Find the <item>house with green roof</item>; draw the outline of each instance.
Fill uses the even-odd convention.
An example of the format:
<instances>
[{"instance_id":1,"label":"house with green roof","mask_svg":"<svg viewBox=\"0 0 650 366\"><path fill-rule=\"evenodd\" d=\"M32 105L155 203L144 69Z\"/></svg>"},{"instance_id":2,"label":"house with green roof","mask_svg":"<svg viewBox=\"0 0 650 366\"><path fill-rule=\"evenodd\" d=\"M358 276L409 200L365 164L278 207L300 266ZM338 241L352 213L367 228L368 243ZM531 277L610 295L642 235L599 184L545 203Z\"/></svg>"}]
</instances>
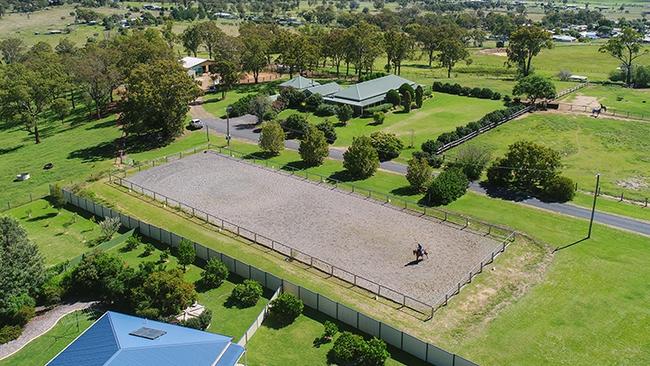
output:
<instances>
[{"instance_id":1,"label":"house with green roof","mask_svg":"<svg viewBox=\"0 0 650 366\"><path fill-rule=\"evenodd\" d=\"M358 83L328 96L324 97L324 100L331 103L350 105L356 113L362 113L365 108L384 103L387 92L392 89L398 90L401 85L406 83L414 88L419 85L414 82L396 75L391 74L386 76Z\"/></svg>"},{"instance_id":2,"label":"house with green roof","mask_svg":"<svg viewBox=\"0 0 650 366\"><path fill-rule=\"evenodd\" d=\"M316 81L299 75L291 79L280 84L279 86L281 89L288 88L293 88L301 91L312 87L321 85Z\"/></svg>"}]
</instances>

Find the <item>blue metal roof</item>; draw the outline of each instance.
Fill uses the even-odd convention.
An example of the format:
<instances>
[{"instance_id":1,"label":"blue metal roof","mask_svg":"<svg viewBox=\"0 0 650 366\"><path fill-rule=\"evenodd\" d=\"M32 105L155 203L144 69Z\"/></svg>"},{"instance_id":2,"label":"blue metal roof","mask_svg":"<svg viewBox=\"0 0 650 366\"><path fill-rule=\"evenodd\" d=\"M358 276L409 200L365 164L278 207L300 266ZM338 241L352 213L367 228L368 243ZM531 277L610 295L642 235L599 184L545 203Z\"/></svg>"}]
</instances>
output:
<instances>
[{"instance_id":1,"label":"blue metal roof","mask_svg":"<svg viewBox=\"0 0 650 366\"><path fill-rule=\"evenodd\" d=\"M129 365L148 366L164 366L205 365L234 366L244 351L242 347L231 343L232 338L174 325L145 319L114 312L107 312L52 360L46 365L51 366L125 366ZM142 327L152 328L166 332L156 339L149 339L129 334Z\"/></svg>"}]
</instances>

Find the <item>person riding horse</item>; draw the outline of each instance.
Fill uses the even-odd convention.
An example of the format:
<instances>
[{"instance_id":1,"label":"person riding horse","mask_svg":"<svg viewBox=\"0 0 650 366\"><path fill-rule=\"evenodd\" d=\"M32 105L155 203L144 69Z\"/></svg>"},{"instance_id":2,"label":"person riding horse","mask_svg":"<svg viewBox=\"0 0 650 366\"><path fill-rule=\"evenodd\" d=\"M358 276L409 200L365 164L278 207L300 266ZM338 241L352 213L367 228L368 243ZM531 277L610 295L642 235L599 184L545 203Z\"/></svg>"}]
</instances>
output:
<instances>
[{"instance_id":1,"label":"person riding horse","mask_svg":"<svg viewBox=\"0 0 650 366\"><path fill-rule=\"evenodd\" d=\"M413 249L413 253L416 257L416 261L421 260L419 259L424 259L425 255L428 259L428 253L420 243L417 243L417 247L414 251Z\"/></svg>"}]
</instances>

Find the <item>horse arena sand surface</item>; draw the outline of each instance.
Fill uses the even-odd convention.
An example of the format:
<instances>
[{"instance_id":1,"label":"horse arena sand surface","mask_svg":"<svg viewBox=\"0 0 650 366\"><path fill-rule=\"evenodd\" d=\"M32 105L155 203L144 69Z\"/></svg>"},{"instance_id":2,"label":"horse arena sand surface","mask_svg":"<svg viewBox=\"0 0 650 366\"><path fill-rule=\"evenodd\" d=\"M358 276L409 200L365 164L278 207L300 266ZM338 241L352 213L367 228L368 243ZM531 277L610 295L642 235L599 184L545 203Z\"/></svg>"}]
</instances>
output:
<instances>
[{"instance_id":1,"label":"horse arena sand surface","mask_svg":"<svg viewBox=\"0 0 650 366\"><path fill-rule=\"evenodd\" d=\"M356 195L334 189L326 184L319 184L213 153L208 152L193 155L143 171L129 178L129 181L262 235L338 267L429 304L440 298L461 280L465 281L471 269L501 245L490 238L422 218ZM412 252L418 242L422 243L430 257L416 264L410 264L414 259Z\"/></svg>"}]
</instances>

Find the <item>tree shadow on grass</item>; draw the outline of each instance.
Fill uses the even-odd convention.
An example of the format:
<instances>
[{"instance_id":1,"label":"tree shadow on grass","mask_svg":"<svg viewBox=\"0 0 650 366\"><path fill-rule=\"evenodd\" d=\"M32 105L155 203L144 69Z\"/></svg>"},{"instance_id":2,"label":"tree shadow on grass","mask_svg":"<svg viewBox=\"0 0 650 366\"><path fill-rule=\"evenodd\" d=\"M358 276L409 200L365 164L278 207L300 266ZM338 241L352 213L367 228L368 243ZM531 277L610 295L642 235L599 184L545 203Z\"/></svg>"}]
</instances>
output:
<instances>
[{"instance_id":1,"label":"tree shadow on grass","mask_svg":"<svg viewBox=\"0 0 650 366\"><path fill-rule=\"evenodd\" d=\"M398 196L410 196L419 193L419 192L415 190L410 186L402 186L404 187L399 187L394 189L389 192L392 194Z\"/></svg>"},{"instance_id":2,"label":"tree shadow on grass","mask_svg":"<svg viewBox=\"0 0 650 366\"><path fill-rule=\"evenodd\" d=\"M352 182L356 181L361 180L363 180L352 176L347 170L342 170L332 173L328 178L329 180L333 182Z\"/></svg>"},{"instance_id":3,"label":"tree shadow on grass","mask_svg":"<svg viewBox=\"0 0 650 366\"><path fill-rule=\"evenodd\" d=\"M243 159L251 160L255 159L256 160L268 160L273 158L277 156L269 152L263 151L257 151L243 156Z\"/></svg>"},{"instance_id":4,"label":"tree shadow on grass","mask_svg":"<svg viewBox=\"0 0 650 366\"><path fill-rule=\"evenodd\" d=\"M85 130L105 129L104 128L116 127L116 119L111 119L101 122L95 123L85 128L87 129Z\"/></svg>"},{"instance_id":5,"label":"tree shadow on grass","mask_svg":"<svg viewBox=\"0 0 650 366\"><path fill-rule=\"evenodd\" d=\"M80 160L85 163L91 162L95 162L115 158L117 155L116 146L118 146L116 140L102 142L96 145L72 151L68 155L68 159L76 159Z\"/></svg>"},{"instance_id":6,"label":"tree shadow on grass","mask_svg":"<svg viewBox=\"0 0 650 366\"><path fill-rule=\"evenodd\" d=\"M302 170L312 167L301 160L298 160L296 161L289 162L282 166L281 169L284 170L291 171Z\"/></svg>"},{"instance_id":7,"label":"tree shadow on grass","mask_svg":"<svg viewBox=\"0 0 650 366\"><path fill-rule=\"evenodd\" d=\"M516 202L520 202L534 197L528 193L516 190L498 187L491 185L484 181L479 183L489 197L502 199Z\"/></svg>"},{"instance_id":8,"label":"tree shadow on grass","mask_svg":"<svg viewBox=\"0 0 650 366\"><path fill-rule=\"evenodd\" d=\"M9 148L0 148L0 155L8 154L16 151L24 147L24 144L20 144Z\"/></svg>"},{"instance_id":9,"label":"tree shadow on grass","mask_svg":"<svg viewBox=\"0 0 650 366\"><path fill-rule=\"evenodd\" d=\"M57 216L58 214L58 212L51 212L46 214L34 217L31 218L26 221L30 222L35 222L50 219Z\"/></svg>"}]
</instances>

